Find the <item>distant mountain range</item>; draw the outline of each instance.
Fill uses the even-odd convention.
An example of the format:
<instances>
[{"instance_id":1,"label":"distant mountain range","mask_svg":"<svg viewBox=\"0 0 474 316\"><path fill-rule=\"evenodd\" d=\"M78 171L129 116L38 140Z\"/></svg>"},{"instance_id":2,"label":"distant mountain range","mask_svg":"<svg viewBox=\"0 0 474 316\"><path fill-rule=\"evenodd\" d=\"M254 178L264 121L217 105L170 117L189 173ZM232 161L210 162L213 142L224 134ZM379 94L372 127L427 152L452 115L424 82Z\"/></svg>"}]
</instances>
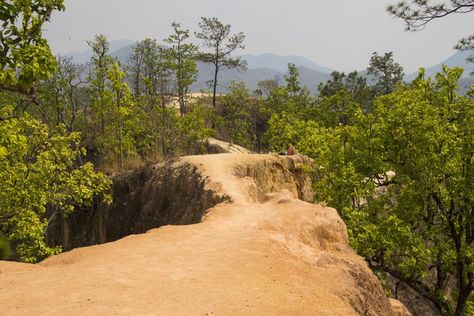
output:
<instances>
[{"instance_id":1,"label":"distant mountain range","mask_svg":"<svg viewBox=\"0 0 474 316\"><path fill-rule=\"evenodd\" d=\"M429 77L434 77L435 74L442 71L442 66L445 65L449 67L460 67L465 70L462 77L465 78L472 77L470 73L474 71L474 64L465 62L467 58L473 53L468 51L464 51L462 52L457 52L445 60L431 67L425 68L425 75ZM410 74L405 77L405 81L410 81L416 78L418 74L418 71Z\"/></svg>"},{"instance_id":2,"label":"distant mountain range","mask_svg":"<svg viewBox=\"0 0 474 316\"><path fill-rule=\"evenodd\" d=\"M331 73L333 70L329 68L321 66L308 59L304 57L292 55L288 56L282 56L274 54L268 53L264 53L259 55L251 55L247 54L240 56L247 61L247 65L249 69L270 68L282 72L286 72L288 67L287 67L289 62L293 63L299 67L303 67L315 70L324 73Z\"/></svg>"},{"instance_id":3,"label":"distant mountain range","mask_svg":"<svg viewBox=\"0 0 474 316\"><path fill-rule=\"evenodd\" d=\"M128 56L132 50L136 42L129 40L118 40L116 41L112 41L109 43L110 47L110 51L117 57L116 53L124 50L127 55ZM65 55L69 57L72 57L76 63L85 63L89 61L93 54L89 48L88 50L72 52ZM127 58L125 56L124 60Z\"/></svg>"},{"instance_id":4,"label":"distant mountain range","mask_svg":"<svg viewBox=\"0 0 474 316\"><path fill-rule=\"evenodd\" d=\"M225 93L229 90L227 88L232 81L240 82L244 82L247 87L250 91L256 90L258 82L267 79L276 79L280 84L284 82L285 71L280 71L270 68L252 68L248 67L246 70L242 71L222 69L219 73L219 86L218 91L221 93ZM330 74L321 72L310 68L298 66L301 85L306 87L315 94L318 83L327 81L330 77ZM205 91L210 89L208 82L213 78L213 67L207 64L198 63L199 73L198 79L191 87L191 91Z\"/></svg>"},{"instance_id":5,"label":"distant mountain range","mask_svg":"<svg viewBox=\"0 0 474 316\"><path fill-rule=\"evenodd\" d=\"M306 87L313 93L317 92L317 87L319 83L327 81L330 77L332 69L319 65L304 57L291 55L289 56L283 56L269 53L265 53L260 55L253 55L247 54L240 56L247 61L247 69L243 71L229 70L221 70L219 73L219 86L218 90L221 94L227 92L227 88L232 81L244 82L250 91L256 90L258 81L269 79L275 79L282 82L287 69L288 63L293 63L298 67L300 74L300 81L302 85ZM456 52L452 56L436 65L425 69L426 75L431 77L441 70L443 64L450 67L459 66L466 70L461 81L461 85L465 89L474 83L474 76L469 75L474 69L474 64L469 64L465 62L470 52ZM111 54L122 62L126 62L133 50L135 42L130 40L110 41L110 48ZM205 91L209 90L208 82L213 78L213 69L209 64L198 63L199 75L197 81L190 87L193 92ZM93 54L90 50L79 52L73 52L65 55L72 57L76 63L83 63L88 61ZM417 77L418 71L405 76L405 81L410 81ZM361 75L366 75L366 70L360 72Z\"/></svg>"}]
</instances>

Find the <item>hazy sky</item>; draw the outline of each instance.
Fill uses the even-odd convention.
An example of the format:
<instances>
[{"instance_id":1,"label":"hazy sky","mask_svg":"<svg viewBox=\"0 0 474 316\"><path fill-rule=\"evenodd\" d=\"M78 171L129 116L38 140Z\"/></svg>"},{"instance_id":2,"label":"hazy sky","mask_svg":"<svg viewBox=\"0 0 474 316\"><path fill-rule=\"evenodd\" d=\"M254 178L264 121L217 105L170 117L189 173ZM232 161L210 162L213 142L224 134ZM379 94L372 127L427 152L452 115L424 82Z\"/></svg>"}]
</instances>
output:
<instances>
[{"instance_id":1,"label":"hazy sky","mask_svg":"<svg viewBox=\"0 0 474 316\"><path fill-rule=\"evenodd\" d=\"M323 66L344 71L366 68L372 52L376 51L380 53L393 51L396 59L405 69L407 73L415 70L420 66L430 66L443 60L454 53L453 47L459 39L474 32L474 14L459 15L432 22L424 31L413 33L404 31L403 21L389 16L386 12L386 6L399 0L291 0L176 0L168 1L144 0L65 0L66 12L54 13L51 23L47 24L45 33L55 53L64 53L86 49L86 40L92 39L95 34L101 33L107 35L110 40L128 39L139 40L149 37L161 40L171 33L170 23L174 20L193 31L198 30L198 23L201 16L216 17L226 24L231 24L233 32L243 31L246 35L246 50L241 53L257 54L268 52L284 55L300 55L306 57Z\"/></svg>"}]
</instances>

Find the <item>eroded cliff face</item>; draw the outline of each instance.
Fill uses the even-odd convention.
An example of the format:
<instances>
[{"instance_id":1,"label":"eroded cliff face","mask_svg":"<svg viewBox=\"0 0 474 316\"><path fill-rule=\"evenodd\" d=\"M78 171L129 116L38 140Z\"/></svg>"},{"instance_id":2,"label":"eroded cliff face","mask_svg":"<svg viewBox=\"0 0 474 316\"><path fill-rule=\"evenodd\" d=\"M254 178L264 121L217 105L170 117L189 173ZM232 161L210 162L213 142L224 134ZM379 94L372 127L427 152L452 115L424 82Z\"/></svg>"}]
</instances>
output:
<instances>
[{"instance_id":1,"label":"eroded cliff face","mask_svg":"<svg viewBox=\"0 0 474 316\"><path fill-rule=\"evenodd\" d=\"M278 192L284 189L289 190L296 198L308 202L313 202L313 194L311 180L305 170L308 170L312 164L312 160L304 156L283 156L273 155L271 159L261 159L235 165L234 174L240 178L249 178L254 182L253 191L248 192L257 201L265 201L267 193Z\"/></svg>"},{"instance_id":2,"label":"eroded cliff face","mask_svg":"<svg viewBox=\"0 0 474 316\"><path fill-rule=\"evenodd\" d=\"M0 263L1 304L6 314L68 314L213 315L409 315L402 305L387 298L378 280L365 263L349 246L346 227L335 209L306 202L312 199L310 180L302 170L310 160L300 156L220 154L216 155L183 157L179 160L116 176L113 192L115 201L111 206L98 206L86 222L79 217L66 224L61 234L70 245L117 240L102 245L80 248L50 258L35 266ZM78 234L85 227L88 234ZM130 235L150 230L144 234Z\"/></svg>"},{"instance_id":3,"label":"eroded cliff face","mask_svg":"<svg viewBox=\"0 0 474 316\"><path fill-rule=\"evenodd\" d=\"M88 209L80 209L66 220L60 219L49 233L49 244L54 245L62 245L65 250L113 241L132 234L143 233L151 229L167 225L186 225L200 222L207 210L223 202L231 201L230 195L222 190L222 182L212 180L199 169L199 163L195 164L185 159L158 164L139 170L130 171L114 176L112 190L113 203L109 205L100 204ZM286 189L302 200L312 202L311 178L303 171L303 166L311 164L311 159L301 156L290 157L274 155L265 155L267 159L253 159L241 164L237 164L231 172L241 179L243 185L247 179L251 182L247 193L253 201L263 201L266 194Z\"/></svg>"},{"instance_id":4,"label":"eroded cliff face","mask_svg":"<svg viewBox=\"0 0 474 316\"><path fill-rule=\"evenodd\" d=\"M57 225L56 231L50 234L50 243L62 245L66 250L79 247L113 241L132 234L143 233L151 229L167 225L182 225L198 223L206 211L217 204L230 200L229 196L219 193L219 184L211 182L209 178L203 176L196 166L184 161L175 161L154 165L140 170L130 171L114 176L112 190L113 203L109 205L102 204L96 205L92 208L79 211Z\"/></svg>"}]
</instances>

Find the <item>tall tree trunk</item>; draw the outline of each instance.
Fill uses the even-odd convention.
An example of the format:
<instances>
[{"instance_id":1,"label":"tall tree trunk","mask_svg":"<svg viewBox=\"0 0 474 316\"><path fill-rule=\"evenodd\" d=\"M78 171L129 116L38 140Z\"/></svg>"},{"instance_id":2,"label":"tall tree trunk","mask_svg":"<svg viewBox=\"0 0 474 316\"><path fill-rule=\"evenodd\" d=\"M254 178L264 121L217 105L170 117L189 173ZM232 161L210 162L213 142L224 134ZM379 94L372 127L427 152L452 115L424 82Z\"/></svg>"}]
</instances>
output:
<instances>
[{"instance_id":1,"label":"tall tree trunk","mask_svg":"<svg viewBox=\"0 0 474 316\"><path fill-rule=\"evenodd\" d=\"M217 80L219 67L216 64L215 69L213 85L213 103L212 103L214 108L216 108L216 98L217 84Z\"/></svg>"},{"instance_id":2,"label":"tall tree trunk","mask_svg":"<svg viewBox=\"0 0 474 316\"><path fill-rule=\"evenodd\" d=\"M165 98L164 94L161 95L162 101L162 131L161 136L162 154L164 158L166 155L165 143L166 121L166 107Z\"/></svg>"},{"instance_id":3,"label":"tall tree trunk","mask_svg":"<svg viewBox=\"0 0 474 316\"><path fill-rule=\"evenodd\" d=\"M180 86L178 92L179 96L180 112L181 117L184 117L186 110L185 106L184 93L184 89L181 87Z\"/></svg>"},{"instance_id":4,"label":"tall tree trunk","mask_svg":"<svg viewBox=\"0 0 474 316\"><path fill-rule=\"evenodd\" d=\"M101 114L101 135L103 136L105 133L105 119L103 114Z\"/></svg>"},{"instance_id":5,"label":"tall tree trunk","mask_svg":"<svg viewBox=\"0 0 474 316\"><path fill-rule=\"evenodd\" d=\"M159 140L157 136L155 134L154 149L154 162L156 163L158 160L158 152L159 148L158 144Z\"/></svg>"},{"instance_id":6,"label":"tall tree trunk","mask_svg":"<svg viewBox=\"0 0 474 316\"><path fill-rule=\"evenodd\" d=\"M464 273L467 265L464 260L460 258L461 256L461 247L457 248L458 256L457 262L458 284L458 288L459 292L456 305L455 316L462 316L466 315L466 305L469 298L472 292L472 283L470 280L470 272ZM456 247L461 244L456 242ZM464 275L467 274L468 276Z\"/></svg>"},{"instance_id":7,"label":"tall tree trunk","mask_svg":"<svg viewBox=\"0 0 474 316\"><path fill-rule=\"evenodd\" d=\"M454 316L461 316L465 315L467 301L472 291L472 272L465 272L468 266L465 255L463 252L463 234L458 229L463 230L462 224L460 228L456 226L456 221L460 222L459 218L452 216L456 207L453 199L451 199L449 211L452 217L449 221L450 235L455 246L456 254L456 273L458 284L458 296ZM444 205L438 197L434 195L435 200L439 208L444 210Z\"/></svg>"},{"instance_id":8,"label":"tall tree trunk","mask_svg":"<svg viewBox=\"0 0 474 316\"><path fill-rule=\"evenodd\" d=\"M458 298L456 307L455 316L462 316L466 315L466 304L469 297L472 291L473 290L469 287L464 287L460 292Z\"/></svg>"},{"instance_id":9,"label":"tall tree trunk","mask_svg":"<svg viewBox=\"0 0 474 316\"><path fill-rule=\"evenodd\" d=\"M183 78L182 67L183 67L181 59L181 53L180 42L178 42L178 53L177 64L178 69L177 73L178 85L178 96L180 107L180 114L182 118L185 114L186 109L185 108L185 101L184 99L185 89L183 86Z\"/></svg>"},{"instance_id":10,"label":"tall tree trunk","mask_svg":"<svg viewBox=\"0 0 474 316\"><path fill-rule=\"evenodd\" d=\"M120 171L123 171L123 139L122 137L123 125L122 121L120 121L119 134L119 149L120 153L119 162Z\"/></svg>"},{"instance_id":11,"label":"tall tree trunk","mask_svg":"<svg viewBox=\"0 0 474 316\"><path fill-rule=\"evenodd\" d=\"M62 218L63 236L63 249L65 250L69 250L71 249L70 240L70 229L69 224L67 219L63 216Z\"/></svg>"}]
</instances>

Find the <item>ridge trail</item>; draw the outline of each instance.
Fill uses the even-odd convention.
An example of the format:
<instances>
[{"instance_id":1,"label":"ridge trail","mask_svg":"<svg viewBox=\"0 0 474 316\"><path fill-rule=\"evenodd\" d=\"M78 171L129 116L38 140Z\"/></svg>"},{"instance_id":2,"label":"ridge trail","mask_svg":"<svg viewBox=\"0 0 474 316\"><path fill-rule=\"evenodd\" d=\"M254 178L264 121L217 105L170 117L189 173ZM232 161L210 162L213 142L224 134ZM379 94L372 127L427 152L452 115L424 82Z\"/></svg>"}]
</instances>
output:
<instances>
[{"instance_id":1,"label":"ridge trail","mask_svg":"<svg viewBox=\"0 0 474 316\"><path fill-rule=\"evenodd\" d=\"M210 209L201 223L182 226L166 226L138 235L132 235L110 243L76 249L50 258L36 265L30 265L0 261L0 303L2 315L329 315L403 315L395 313L379 282L362 259L348 246L346 228L334 209L301 201L291 191L269 192L265 201L258 201L256 190L258 184L251 177L237 177L236 168L255 168L260 163L282 159L299 159L272 155L219 154L213 155L182 157L177 163L186 162L197 166L204 177L208 177L216 188L232 198L232 202L222 203Z\"/></svg>"}]
</instances>

